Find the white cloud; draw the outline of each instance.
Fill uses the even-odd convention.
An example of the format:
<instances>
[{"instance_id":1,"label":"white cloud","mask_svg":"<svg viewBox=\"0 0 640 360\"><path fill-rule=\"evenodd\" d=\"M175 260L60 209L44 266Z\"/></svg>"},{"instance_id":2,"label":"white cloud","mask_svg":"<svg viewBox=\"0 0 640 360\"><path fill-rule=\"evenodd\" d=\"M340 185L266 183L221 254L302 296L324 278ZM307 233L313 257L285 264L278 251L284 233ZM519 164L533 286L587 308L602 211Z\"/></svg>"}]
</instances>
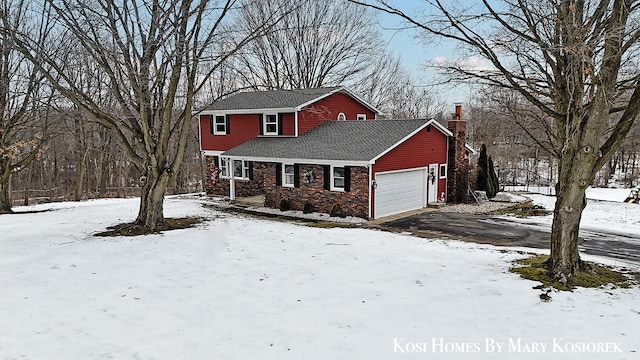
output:
<instances>
[{"instance_id":1,"label":"white cloud","mask_svg":"<svg viewBox=\"0 0 640 360\"><path fill-rule=\"evenodd\" d=\"M430 65L437 68L440 67L454 67L461 68L468 71L476 71L478 72L494 70L495 69L491 63L487 60L481 57L477 56L471 56L463 58L450 58L438 56L433 58L430 63Z\"/></svg>"}]
</instances>

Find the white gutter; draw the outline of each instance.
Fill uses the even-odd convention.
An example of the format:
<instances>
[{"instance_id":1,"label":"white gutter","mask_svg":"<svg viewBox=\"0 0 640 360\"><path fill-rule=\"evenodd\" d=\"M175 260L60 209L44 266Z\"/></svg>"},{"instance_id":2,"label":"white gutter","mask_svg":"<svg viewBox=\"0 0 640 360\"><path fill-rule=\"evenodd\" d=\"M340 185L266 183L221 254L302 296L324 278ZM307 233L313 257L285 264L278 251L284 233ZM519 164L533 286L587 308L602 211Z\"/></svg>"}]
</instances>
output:
<instances>
[{"instance_id":1,"label":"white gutter","mask_svg":"<svg viewBox=\"0 0 640 360\"><path fill-rule=\"evenodd\" d=\"M373 165L368 165L369 179L369 190L368 188L369 196L369 202L368 217L371 218L372 216L373 203L372 194L373 183L372 174L373 170L372 172Z\"/></svg>"}]
</instances>

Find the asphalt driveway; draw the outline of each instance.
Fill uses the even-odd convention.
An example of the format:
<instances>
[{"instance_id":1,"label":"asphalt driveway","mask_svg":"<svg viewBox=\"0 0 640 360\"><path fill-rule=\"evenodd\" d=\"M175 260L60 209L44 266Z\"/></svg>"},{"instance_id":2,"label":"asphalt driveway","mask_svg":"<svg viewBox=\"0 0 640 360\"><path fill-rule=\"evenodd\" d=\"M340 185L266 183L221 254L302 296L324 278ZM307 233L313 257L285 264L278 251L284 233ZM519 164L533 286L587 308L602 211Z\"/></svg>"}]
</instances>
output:
<instances>
[{"instance_id":1,"label":"asphalt driveway","mask_svg":"<svg viewBox=\"0 0 640 360\"><path fill-rule=\"evenodd\" d=\"M499 216L441 212L442 211L429 211L382 223L381 227L396 231L407 231L419 236L428 237L439 237L500 246L539 248L547 249L550 245L550 230L539 226L522 224ZM580 235L580 250L587 254L603 256L625 262L640 267L640 234L633 235L595 230L586 230L582 229Z\"/></svg>"}]
</instances>

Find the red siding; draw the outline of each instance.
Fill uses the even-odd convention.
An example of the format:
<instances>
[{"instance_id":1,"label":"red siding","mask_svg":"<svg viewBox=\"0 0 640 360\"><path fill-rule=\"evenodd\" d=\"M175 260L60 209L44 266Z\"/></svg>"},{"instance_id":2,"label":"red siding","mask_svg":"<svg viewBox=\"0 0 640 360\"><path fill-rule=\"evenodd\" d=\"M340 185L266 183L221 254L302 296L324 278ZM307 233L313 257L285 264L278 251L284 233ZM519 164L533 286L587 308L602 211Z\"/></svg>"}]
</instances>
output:
<instances>
[{"instance_id":1,"label":"red siding","mask_svg":"<svg viewBox=\"0 0 640 360\"><path fill-rule=\"evenodd\" d=\"M287 114L283 114L282 118L283 124L283 136L295 136L295 118L294 113L285 113Z\"/></svg>"},{"instance_id":2,"label":"red siding","mask_svg":"<svg viewBox=\"0 0 640 360\"><path fill-rule=\"evenodd\" d=\"M380 172L416 168L427 167L431 164L446 164L447 160L447 136L432 127L429 133L425 128L377 160L372 169L372 176L374 180L376 172ZM440 179L438 166L437 174L438 182L438 189L446 189L447 183L446 178ZM375 204L375 190L371 192L371 205ZM371 216L375 218L374 207L371 207Z\"/></svg>"},{"instance_id":3,"label":"red siding","mask_svg":"<svg viewBox=\"0 0 640 360\"><path fill-rule=\"evenodd\" d=\"M201 139L201 144L202 150L225 151L259 136L260 132L260 127L259 114L231 114L229 119L230 125L230 133L227 135L212 135L210 127L210 115L200 115ZM288 136L295 136L295 130L294 113L287 113L282 115L283 127L283 135Z\"/></svg>"},{"instance_id":4,"label":"red siding","mask_svg":"<svg viewBox=\"0 0 640 360\"><path fill-rule=\"evenodd\" d=\"M213 137L211 133L210 123L211 115L200 115L199 123L200 129L200 146L202 150L213 150L210 145L210 141L209 137Z\"/></svg>"},{"instance_id":5,"label":"red siding","mask_svg":"<svg viewBox=\"0 0 640 360\"><path fill-rule=\"evenodd\" d=\"M429 133L425 128L377 160L373 167L374 178L376 172L380 172L415 168L426 167L430 164L445 164L447 157L447 136L432 127ZM446 185L446 179L440 179L438 175L438 189L445 189Z\"/></svg>"},{"instance_id":6,"label":"red siding","mask_svg":"<svg viewBox=\"0 0 640 360\"><path fill-rule=\"evenodd\" d=\"M335 93L321 100L302 109L298 115L299 133L300 135L325 122L331 120L337 120L338 113L343 112L346 116L346 120L356 120L358 114L366 114L368 119L374 119L375 115L372 111L354 99L347 95L342 93Z\"/></svg>"}]
</instances>

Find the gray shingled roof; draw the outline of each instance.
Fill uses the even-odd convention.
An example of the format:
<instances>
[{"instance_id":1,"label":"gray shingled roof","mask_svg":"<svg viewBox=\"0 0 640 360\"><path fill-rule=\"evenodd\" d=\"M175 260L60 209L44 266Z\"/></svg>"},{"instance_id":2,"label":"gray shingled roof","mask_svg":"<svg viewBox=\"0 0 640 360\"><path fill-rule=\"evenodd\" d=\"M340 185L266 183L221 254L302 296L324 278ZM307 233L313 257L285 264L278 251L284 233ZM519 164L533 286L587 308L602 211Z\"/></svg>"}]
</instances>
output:
<instances>
[{"instance_id":1,"label":"gray shingled roof","mask_svg":"<svg viewBox=\"0 0 640 360\"><path fill-rule=\"evenodd\" d=\"M238 93L216 102L202 109L201 111L228 110L264 109L293 108L330 93L340 88L338 87L325 87L323 88L315 88L295 90L281 90Z\"/></svg>"},{"instance_id":2,"label":"gray shingled roof","mask_svg":"<svg viewBox=\"0 0 640 360\"><path fill-rule=\"evenodd\" d=\"M364 121L330 121L303 134L298 137L286 138L279 138L259 137L226 151L223 155L243 157L291 159L305 159L345 161L367 161L371 160L428 122L425 118L421 120L386 120Z\"/></svg>"}]
</instances>

